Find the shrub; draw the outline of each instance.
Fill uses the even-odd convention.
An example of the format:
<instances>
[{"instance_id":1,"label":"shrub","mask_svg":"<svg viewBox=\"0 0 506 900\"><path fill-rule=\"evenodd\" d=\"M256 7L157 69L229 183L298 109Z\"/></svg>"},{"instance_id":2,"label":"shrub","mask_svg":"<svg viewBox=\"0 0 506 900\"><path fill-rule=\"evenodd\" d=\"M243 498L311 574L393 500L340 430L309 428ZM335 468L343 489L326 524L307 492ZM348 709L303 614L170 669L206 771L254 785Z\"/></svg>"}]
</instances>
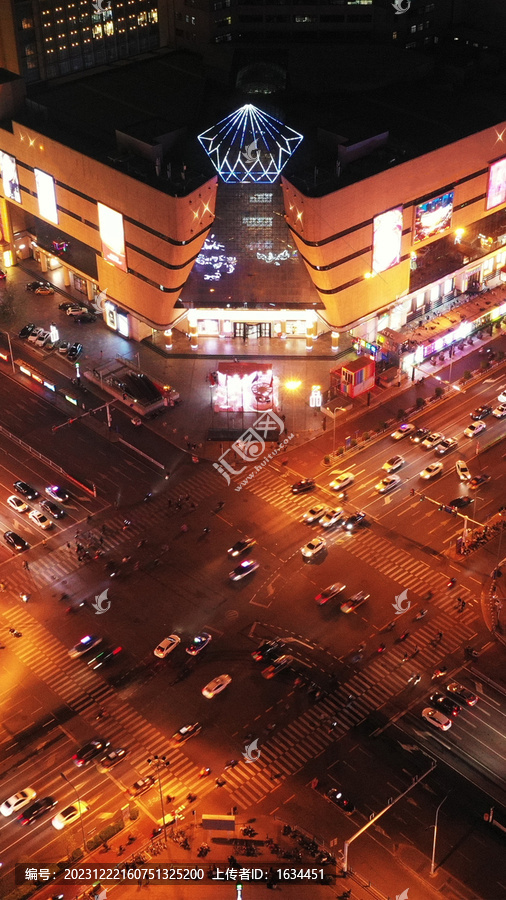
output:
<instances>
[{"instance_id":1,"label":"shrub","mask_svg":"<svg viewBox=\"0 0 506 900\"><path fill-rule=\"evenodd\" d=\"M367 441L371 439L370 438L371 436L369 431L367 431L363 433L362 437L363 441Z\"/></svg>"},{"instance_id":2,"label":"shrub","mask_svg":"<svg viewBox=\"0 0 506 900\"><path fill-rule=\"evenodd\" d=\"M356 447L358 442L356 438L352 438L350 443L351 447Z\"/></svg>"},{"instance_id":3,"label":"shrub","mask_svg":"<svg viewBox=\"0 0 506 900\"><path fill-rule=\"evenodd\" d=\"M329 466L331 463L331 458L329 455L325 455L323 461L324 465Z\"/></svg>"},{"instance_id":4,"label":"shrub","mask_svg":"<svg viewBox=\"0 0 506 900\"><path fill-rule=\"evenodd\" d=\"M437 388L436 386L434 393L435 397L439 399L440 398L444 395L444 388L440 386L438 386Z\"/></svg>"},{"instance_id":5,"label":"shrub","mask_svg":"<svg viewBox=\"0 0 506 900\"><path fill-rule=\"evenodd\" d=\"M406 414L406 411L403 409L398 409L396 416L397 420L401 420L405 418Z\"/></svg>"},{"instance_id":6,"label":"shrub","mask_svg":"<svg viewBox=\"0 0 506 900\"><path fill-rule=\"evenodd\" d=\"M336 455L340 456L343 455L344 455L345 449L345 448L341 446L337 448Z\"/></svg>"},{"instance_id":7,"label":"shrub","mask_svg":"<svg viewBox=\"0 0 506 900\"><path fill-rule=\"evenodd\" d=\"M463 380L466 381L471 379L472 377L472 372L469 370L465 370L463 376Z\"/></svg>"},{"instance_id":8,"label":"shrub","mask_svg":"<svg viewBox=\"0 0 506 900\"><path fill-rule=\"evenodd\" d=\"M424 398L420 397L418 397L416 401L416 408L419 409L425 406L426 402Z\"/></svg>"}]
</instances>

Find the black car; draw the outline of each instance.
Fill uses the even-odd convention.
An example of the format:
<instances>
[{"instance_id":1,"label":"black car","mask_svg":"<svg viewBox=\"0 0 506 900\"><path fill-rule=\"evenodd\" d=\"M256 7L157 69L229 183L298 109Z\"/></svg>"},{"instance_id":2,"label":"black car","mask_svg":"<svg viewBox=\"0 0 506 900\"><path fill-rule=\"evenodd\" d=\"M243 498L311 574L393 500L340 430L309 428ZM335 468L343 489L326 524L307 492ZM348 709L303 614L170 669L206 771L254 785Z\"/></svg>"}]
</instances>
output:
<instances>
[{"instance_id":1,"label":"black car","mask_svg":"<svg viewBox=\"0 0 506 900\"><path fill-rule=\"evenodd\" d=\"M18 817L18 821L23 825L30 824L55 806L57 802L53 797L46 797L38 800L24 809Z\"/></svg>"},{"instance_id":2,"label":"black car","mask_svg":"<svg viewBox=\"0 0 506 900\"><path fill-rule=\"evenodd\" d=\"M228 555L232 557L237 557L243 553L248 551L256 544L256 540L248 537L245 537L234 544L228 551Z\"/></svg>"},{"instance_id":3,"label":"black car","mask_svg":"<svg viewBox=\"0 0 506 900\"><path fill-rule=\"evenodd\" d=\"M366 516L365 512L360 511L347 518L344 524L344 529L348 531L353 531L356 526L361 523L365 520Z\"/></svg>"},{"instance_id":4,"label":"black car","mask_svg":"<svg viewBox=\"0 0 506 900\"><path fill-rule=\"evenodd\" d=\"M80 310L82 308L80 303L72 302L66 301L59 304L58 308L63 311L67 312L68 309Z\"/></svg>"},{"instance_id":5,"label":"black car","mask_svg":"<svg viewBox=\"0 0 506 900\"><path fill-rule=\"evenodd\" d=\"M35 292L37 288L38 288L44 285L44 282L37 281L33 281L26 284L26 290L31 292Z\"/></svg>"},{"instance_id":6,"label":"black car","mask_svg":"<svg viewBox=\"0 0 506 900\"><path fill-rule=\"evenodd\" d=\"M439 692L434 692L429 699L432 706L436 709L440 709L448 715L454 717L455 717L460 713L461 709L460 705L448 697Z\"/></svg>"},{"instance_id":7,"label":"black car","mask_svg":"<svg viewBox=\"0 0 506 900\"><path fill-rule=\"evenodd\" d=\"M472 498L466 496L462 496L454 499L448 503L448 506L454 508L464 508L468 506L472 502Z\"/></svg>"},{"instance_id":8,"label":"black car","mask_svg":"<svg viewBox=\"0 0 506 900\"><path fill-rule=\"evenodd\" d=\"M471 418L474 420L481 420L492 414L492 407L484 405L477 408L471 414Z\"/></svg>"},{"instance_id":9,"label":"black car","mask_svg":"<svg viewBox=\"0 0 506 900\"><path fill-rule=\"evenodd\" d=\"M251 654L254 661L261 661L280 656L283 652L285 645L281 640L266 640Z\"/></svg>"},{"instance_id":10,"label":"black car","mask_svg":"<svg viewBox=\"0 0 506 900\"><path fill-rule=\"evenodd\" d=\"M338 806L344 811L349 814L354 813L355 807L353 803L342 795L342 792L338 791L335 787L327 791L326 797Z\"/></svg>"},{"instance_id":11,"label":"black car","mask_svg":"<svg viewBox=\"0 0 506 900\"><path fill-rule=\"evenodd\" d=\"M31 335L35 328L35 324L33 323L29 323L23 327L20 331L19 333L19 337L25 339L29 337Z\"/></svg>"},{"instance_id":12,"label":"black car","mask_svg":"<svg viewBox=\"0 0 506 900\"><path fill-rule=\"evenodd\" d=\"M13 486L16 491L31 500L35 499L39 496L39 492L35 490L32 486L23 481L16 481Z\"/></svg>"},{"instance_id":13,"label":"black car","mask_svg":"<svg viewBox=\"0 0 506 900\"><path fill-rule=\"evenodd\" d=\"M291 490L293 494L305 493L311 490L315 487L315 481L311 479L304 479L292 485Z\"/></svg>"},{"instance_id":14,"label":"black car","mask_svg":"<svg viewBox=\"0 0 506 900\"><path fill-rule=\"evenodd\" d=\"M91 668L97 669L115 660L122 650L121 645L114 648L101 646L92 656L86 658L87 665Z\"/></svg>"},{"instance_id":15,"label":"black car","mask_svg":"<svg viewBox=\"0 0 506 900\"><path fill-rule=\"evenodd\" d=\"M110 746L110 742L98 737L93 739L84 745L73 755L72 759L75 765L79 767L85 765L101 754Z\"/></svg>"},{"instance_id":16,"label":"black car","mask_svg":"<svg viewBox=\"0 0 506 900\"><path fill-rule=\"evenodd\" d=\"M429 433L429 429L427 428L420 427L409 437L410 441L416 444L422 442L426 438Z\"/></svg>"},{"instance_id":17,"label":"black car","mask_svg":"<svg viewBox=\"0 0 506 900\"><path fill-rule=\"evenodd\" d=\"M4 539L16 552L20 552L25 551L29 549L29 544L21 537L16 533L9 530L4 533Z\"/></svg>"},{"instance_id":18,"label":"black car","mask_svg":"<svg viewBox=\"0 0 506 900\"><path fill-rule=\"evenodd\" d=\"M40 507L46 512L54 519L60 519L65 516L65 512L61 509L53 502L50 500L44 499L40 501Z\"/></svg>"},{"instance_id":19,"label":"black car","mask_svg":"<svg viewBox=\"0 0 506 900\"><path fill-rule=\"evenodd\" d=\"M475 489L489 481L491 479L491 475L487 473L483 473L479 475L472 478L469 484L471 489Z\"/></svg>"},{"instance_id":20,"label":"black car","mask_svg":"<svg viewBox=\"0 0 506 900\"><path fill-rule=\"evenodd\" d=\"M92 323L96 322L96 316L89 312L84 312L74 317L74 321L80 324Z\"/></svg>"},{"instance_id":21,"label":"black car","mask_svg":"<svg viewBox=\"0 0 506 900\"><path fill-rule=\"evenodd\" d=\"M83 346L80 342L76 342L72 344L67 353L67 358L72 361L77 359L81 354L83 350Z\"/></svg>"}]
</instances>

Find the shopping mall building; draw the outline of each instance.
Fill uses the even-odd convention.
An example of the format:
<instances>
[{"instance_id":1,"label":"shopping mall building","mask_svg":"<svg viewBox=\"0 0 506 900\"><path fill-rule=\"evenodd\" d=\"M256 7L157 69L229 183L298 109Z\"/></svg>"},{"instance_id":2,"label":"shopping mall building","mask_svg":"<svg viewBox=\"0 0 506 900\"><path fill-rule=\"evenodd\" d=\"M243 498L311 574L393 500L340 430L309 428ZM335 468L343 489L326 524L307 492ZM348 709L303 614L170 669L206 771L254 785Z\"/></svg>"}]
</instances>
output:
<instances>
[{"instance_id":1,"label":"shopping mall building","mask_svg":"<svg viewBox=\"0 0 506 900\"><path fill-rule=\"evenodd\" d=\"M217 91L202 98L200 85L191 98L192 78L178 70L162 84L159 62L136 65L131 72L108 72L58 86L26 101L24 79L0 70L0 264L5 270L33 256L43 273L60 266L65 280L103 311L106 325L137 341L162 332L169 347L174 327L187 333L196 352L204 335L246 340L270 337L272 352L286 336L301 338L309 352L320 334L331 332L334 350L346 331L374 353L385 329L394 331L438 308L446 299L481 288L506 266L506 122L498 122L471 133L468 120L456 140L443 144L434 124L420 151L412 140L409 152L371 120L354 131L338 132L335 118L306 134L293 101L286 115L277 96ZM161 95L158 118L150 101L156 89Z\"/></svg>"}]
</instances>

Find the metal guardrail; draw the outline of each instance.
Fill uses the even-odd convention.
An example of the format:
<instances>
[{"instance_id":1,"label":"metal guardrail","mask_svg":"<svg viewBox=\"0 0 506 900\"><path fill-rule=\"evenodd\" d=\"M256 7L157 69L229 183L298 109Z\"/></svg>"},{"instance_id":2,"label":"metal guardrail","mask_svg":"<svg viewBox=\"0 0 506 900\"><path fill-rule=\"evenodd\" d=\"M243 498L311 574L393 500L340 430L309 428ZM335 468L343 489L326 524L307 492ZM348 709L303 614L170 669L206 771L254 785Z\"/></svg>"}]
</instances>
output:
<instances>
[{"instance_id":1,"label":"metal guardrail","mask_svg":"<svg viewBox=\"0 0 506 900\"><path fill-rule=\"evenodd\" d=\"M77 485L92 496L96 497L96 491L86 485L68 473L64 469L27 443L20 438L8 431L7 429L0 425L0 433L31 455L36 457L51 469L56 471L74 484Z\"/></svg>"}]
</instances>

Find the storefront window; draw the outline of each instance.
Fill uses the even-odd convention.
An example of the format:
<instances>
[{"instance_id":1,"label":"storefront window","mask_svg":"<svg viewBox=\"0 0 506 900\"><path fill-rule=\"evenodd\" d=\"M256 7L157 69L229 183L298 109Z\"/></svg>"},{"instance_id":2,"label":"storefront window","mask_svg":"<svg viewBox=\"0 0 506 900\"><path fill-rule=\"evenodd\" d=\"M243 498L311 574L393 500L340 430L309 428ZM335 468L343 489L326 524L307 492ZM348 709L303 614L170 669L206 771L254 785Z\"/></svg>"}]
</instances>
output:
<instances>
[{"instance_id":1,"label":"storefront window","mask_svg":"<svg viewBox=\"0 0 506 900\"><path fill-rule=\"evenodd\" d=\"M87 291L86 281L78 276L74 274L74 288L80 292L86 295Z\"/></svg>"},{"instance_id":2,"label":"storefront window","mask_svg":"<svg viewBox=\"0 0 506 900\"><path fill-rule=\"evenodd\" d=\"M286 331L287 335L300 336L306 336L306 320L288 320L286 324Z\"/></svg>"},{"instance_id":3,"label":"storefront window","mask_svg":"<svg viewBox=\"0 0 506 900\"><path fill-rule=\"evenodd\" d=\"M204 335L215 335L219 334L219 319L199 319L197 325L198 323L198 333Z\"/></svg>"}]
</instances>

